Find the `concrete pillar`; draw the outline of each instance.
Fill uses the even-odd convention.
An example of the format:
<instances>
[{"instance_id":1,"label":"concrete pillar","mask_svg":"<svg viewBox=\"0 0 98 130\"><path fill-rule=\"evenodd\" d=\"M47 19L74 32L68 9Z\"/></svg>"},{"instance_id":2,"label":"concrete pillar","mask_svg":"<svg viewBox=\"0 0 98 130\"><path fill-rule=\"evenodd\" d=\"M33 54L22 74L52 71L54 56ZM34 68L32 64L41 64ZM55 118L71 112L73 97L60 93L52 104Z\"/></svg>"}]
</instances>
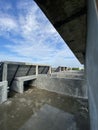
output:
<instances>
[{"instance_id":1,"label":"concrete pillar","mask_svg":"<svg viewBox=\"0 0 98 130\"><path fill-rule=\"evenodd\" d=\"M49 68L48 75L49 73L50 75L52 70L50 66Z\"/></svg>"},{"instance_id":2,"label":"concrete pillar","mask_svg":"<svg viewBox=\"0 0 98 130\"><path fill-rule=\"evenodd\" d=\"M2 77L2 81L7 81L7 64L5 63L3 64Z\"/></svg>"},{"instance_id":3,"label":"concrete pillar","mask_svg":"<svg viewBox=\"0 0 98 130\"><path fill-rule=\"evenodd\" d=\"M97 7L96 0L88 0L88 14L87 19L88 17L87 22L87 38L86 55L86 69L87 83L89 91L89 103L90 119L90 123L91 127L90 125L91 130L98 130L98 12Z\"/></svg>"},{"instance_id":4,"label":"concrete pillar","mask_svg":"<svg viewBox=\"0 0 98 130\"><path fill-rule=\"evenodd\" d=\"M63 67L63 71L65 71L65 67Z\"/></svg>"},{"instance_id":5,"label":"concrete pillar","mask_svg":"<svg viewBox=\"0 0 98 130\"><path fill-rule=\"evenodd\" d=\"M7 99L8 92L6 91L8 91L8 87L6 86L8 86L8 82L7 81L3 81L1 82L0 83L0 104L6 101Z\"/></svg>"},{"instance_id":6,"label":"concrete pillar","mask_svg":"<svg viewBox=\"0 0 98 130\"><path fill-rule=\"evenodd\" d=\"M61 72L61 67L59 67L59 72Z\"/></svg>"},{"instance_id":7,"label":"concrete pillar","mask_svg":"<svg viewBox=\"0 0 98 130\"><path fill-rule=\"evenodd\" d=\"M36 65L36 77L38 74L38 65Z\"/></svg>"},{"instance_id":8,"label":"concrete pillar","mask_svg":"<svg viewBox=\"0 0 98 130\"><path fill-rule=\"evenodd\" d=\"M15 91L15 92L22 93L24 92L24 82L21 80L14 80L12 85L11 88L11 89Z\"/></svg>"}]
</instances>

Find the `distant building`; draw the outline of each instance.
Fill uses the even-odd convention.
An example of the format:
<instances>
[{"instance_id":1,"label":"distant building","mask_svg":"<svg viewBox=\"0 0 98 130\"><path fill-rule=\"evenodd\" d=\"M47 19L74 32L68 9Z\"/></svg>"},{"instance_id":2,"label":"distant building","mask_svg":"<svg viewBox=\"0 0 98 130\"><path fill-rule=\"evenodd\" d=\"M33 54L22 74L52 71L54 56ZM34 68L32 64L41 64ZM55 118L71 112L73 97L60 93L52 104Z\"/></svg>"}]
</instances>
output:
<instances>
[{"instance_id":1,"label":"distant building","mask_svg":"<svg viewBox=\"0 0 98 130\"><path fill-rule=\"evenodd\" d=\"M68 70L68 67L60 66L56 68L58 69L55 70L55 72L59 72Z\"/></svg>"}]
</instances>

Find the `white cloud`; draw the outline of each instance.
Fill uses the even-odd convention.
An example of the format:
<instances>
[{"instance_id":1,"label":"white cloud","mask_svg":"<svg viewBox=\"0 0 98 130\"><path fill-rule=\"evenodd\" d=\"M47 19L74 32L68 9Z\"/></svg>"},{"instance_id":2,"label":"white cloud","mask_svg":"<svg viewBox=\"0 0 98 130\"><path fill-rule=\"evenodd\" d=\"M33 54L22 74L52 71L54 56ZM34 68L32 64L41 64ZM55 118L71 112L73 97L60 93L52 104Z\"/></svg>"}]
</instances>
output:
<instances>
[{"instance_id":1,"label":"white cloud","mask_svg":"<svg viewBox=\"0 0 98 130\"><path fill-rule=\"evenodd\" d=\"M13 43L14 44L4 44L4 47L11 53L5 57L6 53L1 54L1 58L0 59L11 60L18 61L37 62L37 63L50 64L56 66L63 65L68 66L74 65L74 61L76 65L80 65L79 63L74 56L67 46L56 31L53 27L45 17L44 14L43 14L32 0L31 1L23 0L19 0L16 6L17 10L17 17L9 13L9 15L6 11L6 14L2 12L2 14L0 11L0 34L2 35ZM7 35L10 31L11 35ZM21 37L21 39L18 39L18 37ZM15 56L11 55L14 54L15 54ZM13 36L14 34L14 38Z\"/></svg>"},{"instance_id":2,"label":"white cloud","mask_svg":"<svg viewBox=\"0 0 98 130\"><path fill-rule=\"evenodd\" d=\"M29 63L29 59L33 59L31 60L30 61L44 64L49 64L53 66L66 65L64 66L79 66L79 63L73 55L71 51L67 48L65 47L60 50L55 50L55 48L46 46L44 44L40 44L34 45L33 43L30 47L28 44L23 45L25 44L21 44L21 45L10 46L6 46L11 49L14 53L15 52L21 57L26 57L26 59L28 58L27 62L28 61ZM75 65L74 64L75 61Z\"/></svg>"},{"instance_id":3,"label":"white cloud","mask_svg":"<svg viewBox=\"0 0 98 130\"><path fill-rule=\"evenodd\" d=\"M0 31L10 31L16 28L17 28L17 26L16 22L12 19L8 17L0 17Z\"/></svg>"},{"instance_id":4,"label":"white cloud","mask_svg":"<svg viewBox=\"0 0 98 130\"><path fill-rule=\"evenodd\" d=\"M21 57L16 56L12 54L0 53L0 61L14 61L25 62L23 61L28 62L32 62L32 59L31 58Z\"/></svg>"}]
</instances>

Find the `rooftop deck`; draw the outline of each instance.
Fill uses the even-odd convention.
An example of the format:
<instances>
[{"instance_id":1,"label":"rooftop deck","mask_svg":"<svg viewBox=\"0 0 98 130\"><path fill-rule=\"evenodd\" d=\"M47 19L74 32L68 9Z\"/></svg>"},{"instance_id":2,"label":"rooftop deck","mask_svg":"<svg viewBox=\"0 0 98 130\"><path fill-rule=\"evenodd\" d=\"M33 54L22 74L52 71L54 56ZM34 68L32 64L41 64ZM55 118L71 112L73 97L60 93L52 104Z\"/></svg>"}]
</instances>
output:
<instances>
[{"instance_id":1,"label":"rooftop deck","mask_svg":"<svg viewBox=\"0 0 98 130\"><path fill-rule=\"evenodd\" d=\"M88 108L88 104L87 100L75 98L70 97L59 94L52 92L48 92L50 91L43 90L36 88L30 87L32 88L26 89L27 91L24 92L24 94L13 93L12 95L12 92L8 100L8 101L1 105L0 106L0 130L17 130L25 124L31 117L33 115L37 112L46 104L47 104L52 107L54 107L60 111L62 111L70 114L73 115L75 120L74 121L76 122L76 126L78 130L89 130L89 123ZM46 121L48 124L48 117ZM65 128L66 130L66 126L65 124ZM28 86L26 87L28 88ZM51 118L51 115L50 116Z\"/></svg>"}]
</instances>

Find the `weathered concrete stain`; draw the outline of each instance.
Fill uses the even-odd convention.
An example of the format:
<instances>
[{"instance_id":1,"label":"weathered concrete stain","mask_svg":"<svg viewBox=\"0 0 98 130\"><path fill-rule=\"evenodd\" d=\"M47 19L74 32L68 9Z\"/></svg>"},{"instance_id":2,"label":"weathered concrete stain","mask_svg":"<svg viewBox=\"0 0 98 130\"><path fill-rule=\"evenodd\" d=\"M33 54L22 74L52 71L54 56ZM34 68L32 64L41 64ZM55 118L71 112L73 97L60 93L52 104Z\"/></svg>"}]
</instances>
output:
<instances>
[{"instance_id":1,"label":"weathered concrete stain","mask_svg":"<svg viewBox=\"0 0 98 130\"><path fill-rule=\"evenodd\" d=\"M30 88L30 89L24 92L24 94L21 94L13 93L13 98L9 98L9 100L0 106L0 130L16 130L20 128L31 116L33 114L39 110L43 105L47 103L48 104L55 107L67 112L74 114L77 122L77 127L78 125L79 130L89 130L88 111L87 105L87 101L79 100L81 99L76 99L59 94L51 92L45 91L47 90L42 90L35 88Z\"/></svg>"}]
</instances>

